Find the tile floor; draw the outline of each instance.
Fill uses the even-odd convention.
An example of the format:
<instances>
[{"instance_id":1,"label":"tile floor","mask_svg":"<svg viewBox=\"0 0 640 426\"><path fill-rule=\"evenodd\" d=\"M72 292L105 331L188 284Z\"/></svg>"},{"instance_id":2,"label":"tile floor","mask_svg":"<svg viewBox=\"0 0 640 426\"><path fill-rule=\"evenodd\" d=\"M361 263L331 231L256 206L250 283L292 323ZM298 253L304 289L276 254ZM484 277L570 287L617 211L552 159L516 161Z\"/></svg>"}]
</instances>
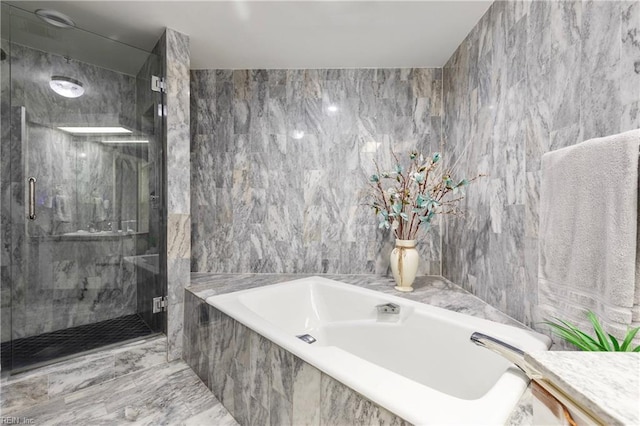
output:
<instances>
[{"instance_id":1,"label":"tile floor","mask_svg":"<svg viewBox=\"0 0 640 426\"><path fill-rule=\"evenodd\" d=\"M238 425L234 419L193 372L183 360L168 363L162 362L150 367L122 374L96 384L89 384L72 391L56 393L57 387L51 385L51 375L55 373L56 366L43 367L52 371L44 375L35 370L26 374L25 378L16 377L2 383L3 408L1 421L5 422L8 417L20 420L19 424L48 425L158 425L187 425L191 426L212 425ZM33 395L32 380L48 382L48 389ZM24 392L19 392L22 386Z\"/></svg>"}]
</instances>

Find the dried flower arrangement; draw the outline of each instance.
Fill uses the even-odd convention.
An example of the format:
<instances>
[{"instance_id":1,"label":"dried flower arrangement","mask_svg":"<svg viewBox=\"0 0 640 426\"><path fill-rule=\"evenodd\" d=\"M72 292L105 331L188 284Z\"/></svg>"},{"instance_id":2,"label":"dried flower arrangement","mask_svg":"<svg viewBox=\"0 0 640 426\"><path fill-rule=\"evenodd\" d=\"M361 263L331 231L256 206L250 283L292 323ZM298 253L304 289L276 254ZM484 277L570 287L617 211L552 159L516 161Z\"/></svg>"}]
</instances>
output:
<instances>
[{"instance_id":1,"label":"dried flower arrangement","mask_svg":"<svg viewBox=\"0 0 640 426\"><path fill-rule=\"evenodd\" d=\"M374 210L380 221L379 228L392 229L397 239L402 240L414 240L420 227L430 229L432 219L438 214L450 214L457 215L462 214L457 205L464 197L464 187L479 177L479 175L469 180L463 179L456 181L452 178L452 170L443 168L440 153L434 153L430 157L426 157L413 150L409 155L410 161L408 167L403 167L395 154L393 154L396 163L394 171L390 172L381 171L375 160L376 173L370 177L371 194L373 201L369 204Z\"/></svg>"}]
</instances>

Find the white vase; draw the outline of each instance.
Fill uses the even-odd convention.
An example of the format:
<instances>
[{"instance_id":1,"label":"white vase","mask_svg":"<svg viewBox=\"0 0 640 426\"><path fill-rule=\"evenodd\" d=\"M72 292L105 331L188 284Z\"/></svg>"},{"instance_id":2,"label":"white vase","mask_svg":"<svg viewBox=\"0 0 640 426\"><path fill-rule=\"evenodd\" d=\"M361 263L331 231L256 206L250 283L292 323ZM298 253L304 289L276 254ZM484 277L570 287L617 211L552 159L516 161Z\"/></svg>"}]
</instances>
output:
<instances>
[{"instance_id":1,"label":"white vase","mask_svg":"<svg viewBox=\"0 0 640 426\"><path fill-rule=\"evenodd\" d=\"M402 292L409 292L413 291L412 285L415 279L417 273L419 261L419 255L416 249L416 240L404 240L396 239L396 244L390 255L390 264L394 279L396 283L395 289Z\"/></svg>"}]
</instances>

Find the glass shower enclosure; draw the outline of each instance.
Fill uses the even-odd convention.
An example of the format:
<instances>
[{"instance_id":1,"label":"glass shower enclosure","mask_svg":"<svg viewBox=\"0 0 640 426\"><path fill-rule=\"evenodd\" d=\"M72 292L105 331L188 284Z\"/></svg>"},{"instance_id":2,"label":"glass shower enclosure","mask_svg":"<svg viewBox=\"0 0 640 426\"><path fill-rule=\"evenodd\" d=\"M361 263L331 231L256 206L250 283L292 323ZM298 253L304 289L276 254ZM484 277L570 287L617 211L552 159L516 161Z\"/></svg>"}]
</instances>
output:
<instances>
[{"instance_id":1,"label":"glass shower enclosure","mask_svg":"<svg viewBox=\"0 0 640 426\"><path fill-rule=\"evenodd\" d=\"M152 76L159 76L162 70L160 56L72 27L63 27L46 22L30 11L2 4L0 200L1 220L1 306L2 370L18 371L102 347L166 331L166 315L162 312L153 313L153 299L162 300L166 292L165 274L162 270L164 215L162 192L162 93L152 90Z\"/></svg>"}]
</instances>

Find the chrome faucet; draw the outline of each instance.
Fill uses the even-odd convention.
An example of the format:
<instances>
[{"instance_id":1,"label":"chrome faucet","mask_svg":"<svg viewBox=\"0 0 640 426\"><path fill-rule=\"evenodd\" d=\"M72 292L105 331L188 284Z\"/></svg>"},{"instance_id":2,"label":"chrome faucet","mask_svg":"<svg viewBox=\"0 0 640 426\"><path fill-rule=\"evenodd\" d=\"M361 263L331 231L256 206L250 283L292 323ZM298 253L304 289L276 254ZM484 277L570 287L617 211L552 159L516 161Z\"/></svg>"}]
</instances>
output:
<instances>
[{"instance_id":1,"label":"chrome faucet","mask_svg":"<svg viewBox=\"0 0 640 426\"><path fill-rule=\"evenodd\" d=\"M498 339L478 332L475 332L471 335L470 340L477 345L488 349L500 355L517 366L521 370L530 378L535 378L540 377L540 373L525 360L525 353L520 349Z\"/></svg>"},{"instance_id":2,"label":"chrome faucet","mask_svg":"<svg viewBox=\"0 0 640 426\"><path fill-rule=\"evenodd\" d=\"M385 314L383 313L394 314L399 314L400 312L400 306L396 304L389 302L389 303L377 305L376 307L379 314Z\"/></svg>"}]
</instances>

